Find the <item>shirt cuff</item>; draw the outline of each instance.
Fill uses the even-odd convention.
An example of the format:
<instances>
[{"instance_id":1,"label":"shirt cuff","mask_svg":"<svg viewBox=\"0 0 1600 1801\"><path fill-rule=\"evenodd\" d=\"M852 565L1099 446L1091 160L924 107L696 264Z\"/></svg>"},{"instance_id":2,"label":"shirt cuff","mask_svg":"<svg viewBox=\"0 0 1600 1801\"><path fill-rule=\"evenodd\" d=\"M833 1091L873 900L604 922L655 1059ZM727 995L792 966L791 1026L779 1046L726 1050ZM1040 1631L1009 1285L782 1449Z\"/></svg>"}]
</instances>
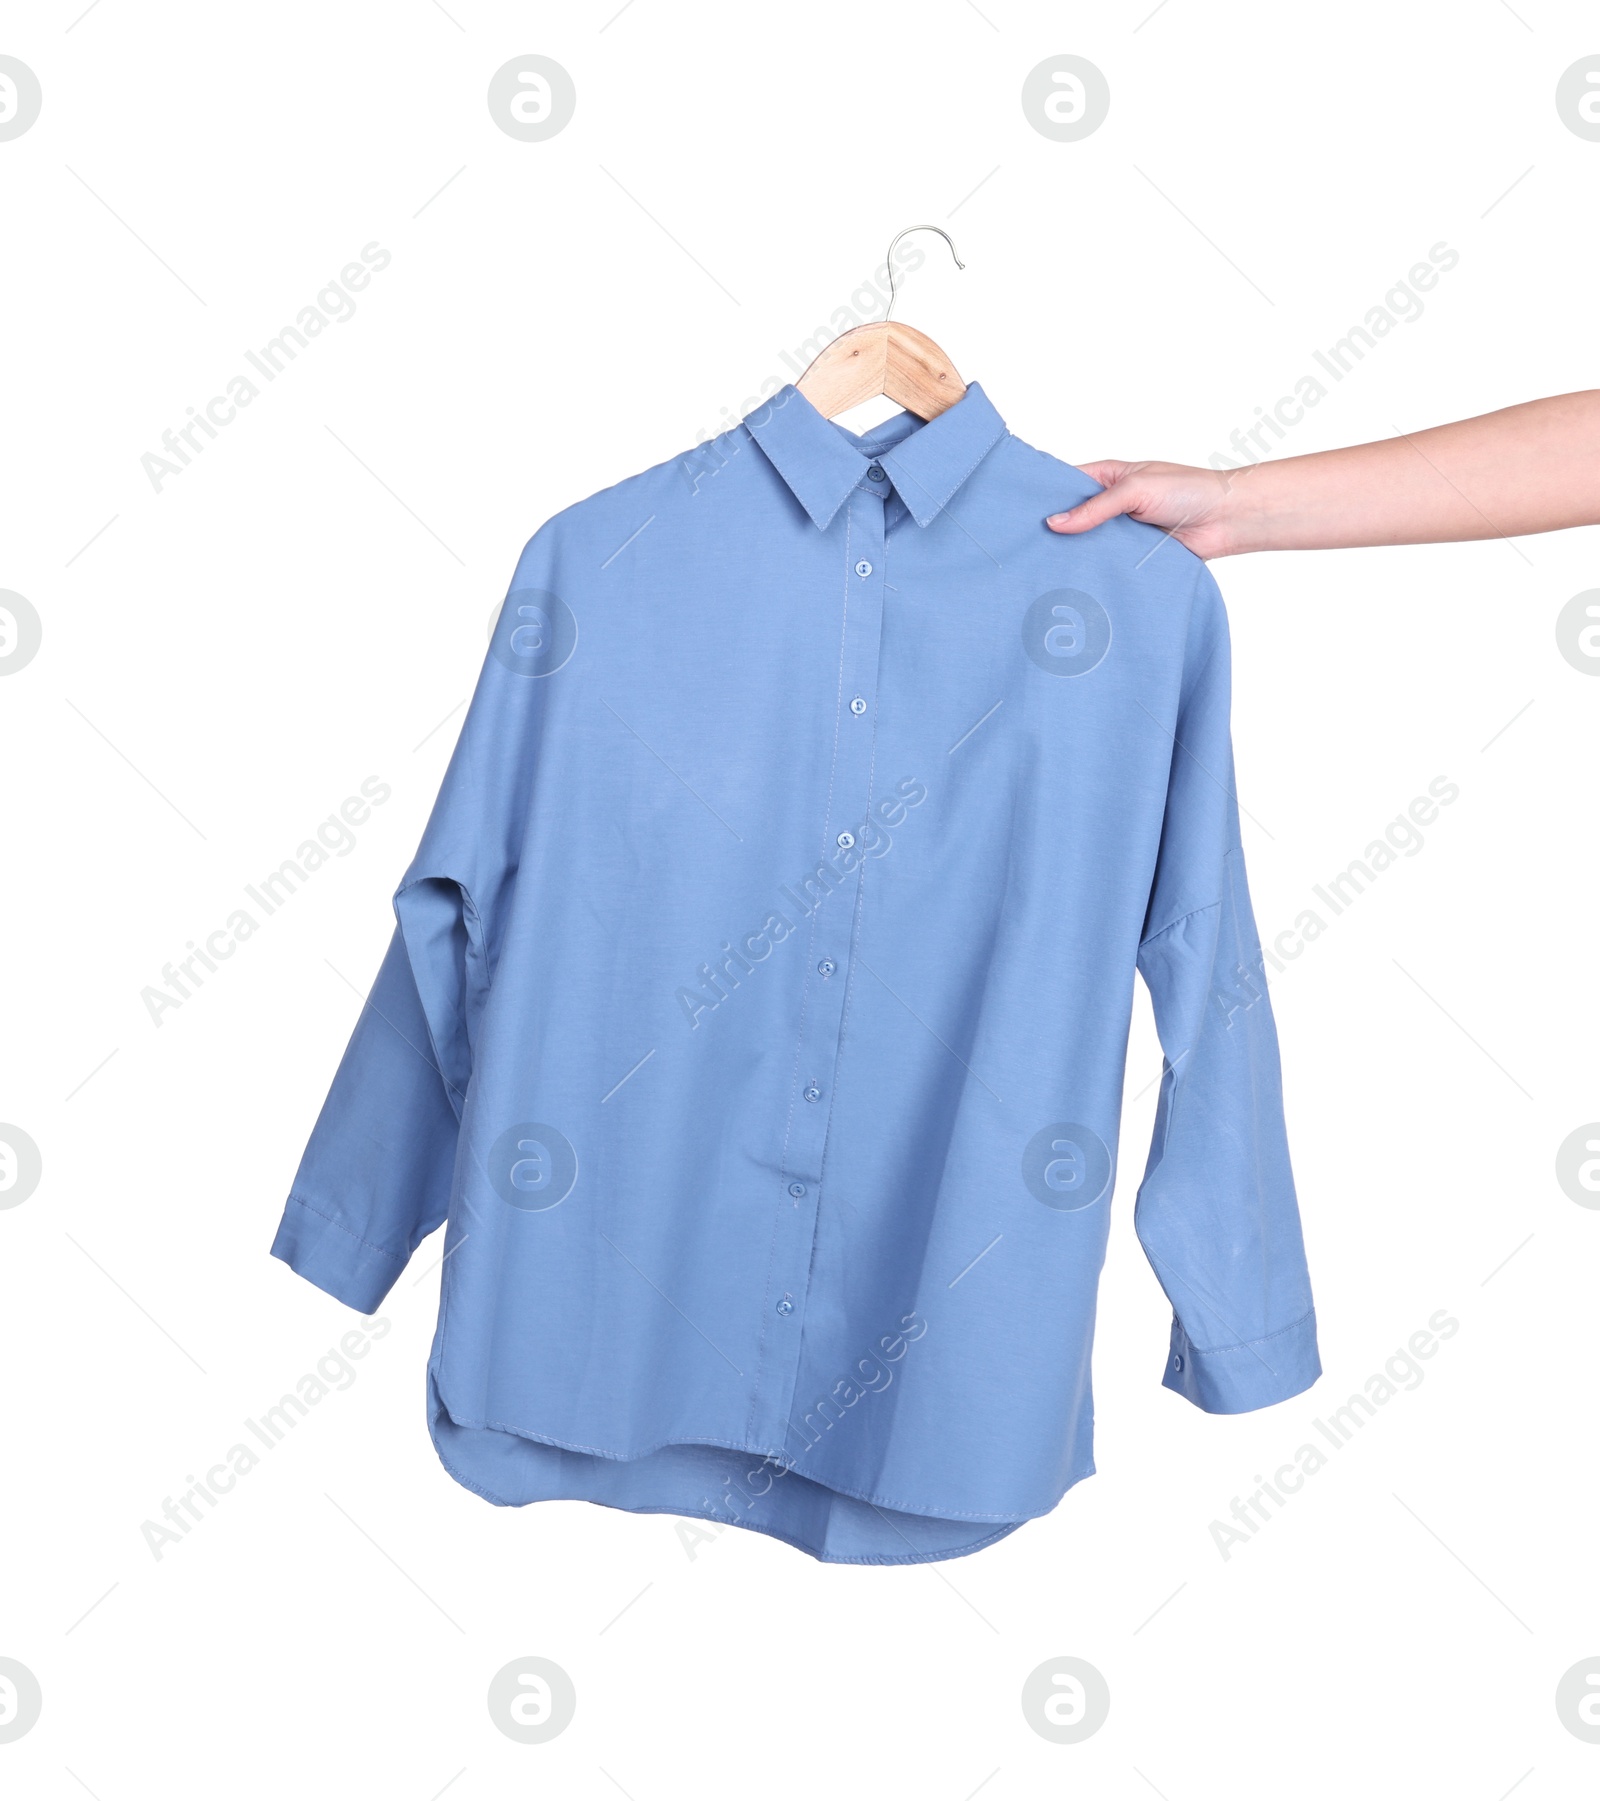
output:
<instances>
[{"instance_id":1,"label":"shirt cuff","mask_svg":"<svg viewBox=\"0 0 1600 1801\"><path fill-rule=\"evenodd\" d=\"M287 1203L270 1254L288 1264L295 1272L336 1299L361 1312L374 1314L405 1266L405 1260L373 1246L293 1196Z\"/></svg>"},{"instance_id":2,"label":"shirt cuff","mask_svg":"<svg viewBox=\"0 0 1600 1801\"><path fill-rule=\"evenodd\" d=\"M1180 1394L1208 1413L1241 1414L1275 1404L1307 1390L1323 1372L1317 1348L1314 1310L1309 1310L1300 1320L1276 1333L1245 1343L1202 1350L1195 1347L1175 1317L1163 1386Z\"/></svg>"}]
</instances>

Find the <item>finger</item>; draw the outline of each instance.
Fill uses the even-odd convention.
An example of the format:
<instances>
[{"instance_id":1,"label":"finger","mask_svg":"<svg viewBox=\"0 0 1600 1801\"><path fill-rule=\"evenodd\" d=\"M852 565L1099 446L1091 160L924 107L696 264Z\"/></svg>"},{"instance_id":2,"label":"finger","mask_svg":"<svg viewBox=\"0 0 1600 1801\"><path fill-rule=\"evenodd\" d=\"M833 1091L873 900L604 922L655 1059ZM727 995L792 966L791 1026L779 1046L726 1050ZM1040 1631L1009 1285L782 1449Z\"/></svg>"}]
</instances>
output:
<instances>
[{"instance_id":1,"label":"finger","mask_svg":"<svg viewBox=\"0 0 1600 1801\"><path fill-rule=\"evenodd\" d=\"M1138 490L1133 482L1115 482L1104 490L1064 512L1049 516L1046 521L1048 526L1059 533L1072 534L1084 532L1112 518L1127 512L1138 502Z\"/></svg>"},{"instance_id":2,"label":"finger","mask_svg":"<svg viewBox=\"0 0 1600 1801\"><path fill-rule=\"evenodd\" d=\"M1128 461L1111 459L1086 463L1079 466L1080 470L1102 488L1108 488L1124 478L1134 467Z\"/></svg>"}]
</instances>

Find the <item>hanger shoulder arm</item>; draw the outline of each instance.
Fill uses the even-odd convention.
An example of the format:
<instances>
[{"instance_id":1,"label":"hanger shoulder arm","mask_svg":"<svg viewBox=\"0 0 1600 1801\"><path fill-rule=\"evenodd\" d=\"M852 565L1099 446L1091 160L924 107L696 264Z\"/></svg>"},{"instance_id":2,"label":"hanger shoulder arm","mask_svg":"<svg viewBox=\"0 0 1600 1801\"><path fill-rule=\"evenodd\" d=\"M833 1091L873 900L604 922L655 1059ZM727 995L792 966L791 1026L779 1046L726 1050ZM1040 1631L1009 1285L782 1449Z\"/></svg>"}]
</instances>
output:
<instances>
[{"instance_id":1,"label":"hanger shoulder arm","mask_svg":"<svg viewBox=\"0 0 1600 1801\"><path fill-rule=\"evenodd\" d=\"M797 389L821 414L830 419L886 390L889 348L888 327L882 324L867 324L844 333L825 347L813 360L796 384Z\"/></svg>"},{"instance_id":2,"label":"hanger shoulder arm","mask_svg":"<svg viewBox=\"0 0 1600 1801\"><path fill-rule=\"evenodd\" d=\"M950 360L932 339L910 326L898 323L889 326L886 380L883 391L889 399L927 420L960 401L967 388Z\"/></svg>"}]
</instances>

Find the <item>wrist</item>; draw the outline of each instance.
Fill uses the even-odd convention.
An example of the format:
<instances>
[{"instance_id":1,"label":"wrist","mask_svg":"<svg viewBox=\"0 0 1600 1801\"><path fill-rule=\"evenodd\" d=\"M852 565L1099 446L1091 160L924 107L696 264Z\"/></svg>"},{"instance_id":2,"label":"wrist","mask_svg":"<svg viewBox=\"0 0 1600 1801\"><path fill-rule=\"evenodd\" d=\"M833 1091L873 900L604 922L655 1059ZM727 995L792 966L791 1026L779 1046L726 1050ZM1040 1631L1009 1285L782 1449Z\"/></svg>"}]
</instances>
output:
<instances>
[{"instance_id":1,"label":"wrist","mask_svg":"<svg viewBox=\"0 0 1600 1801\"><path fill-rule=\"evenodd\" d=\"M1270 464L1254 464L1223 475L1223 498L1215 521L1224 544L1223 555L1238 555L1279 547L1275 540L1274 482Z\"/></svg>"}]
</instances>

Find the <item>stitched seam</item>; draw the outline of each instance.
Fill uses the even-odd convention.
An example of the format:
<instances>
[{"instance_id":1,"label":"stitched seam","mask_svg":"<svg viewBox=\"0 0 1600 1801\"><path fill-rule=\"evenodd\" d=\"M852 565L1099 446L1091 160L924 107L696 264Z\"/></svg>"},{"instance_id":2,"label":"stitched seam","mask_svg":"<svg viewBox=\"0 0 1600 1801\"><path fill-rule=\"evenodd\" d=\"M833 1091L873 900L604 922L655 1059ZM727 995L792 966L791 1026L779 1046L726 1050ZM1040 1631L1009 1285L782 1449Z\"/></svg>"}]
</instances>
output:
<instances>
[{"instance_id":1,"label":"stitched seam","mask_svg":"<svg viewBox=\"0 0 1600 1801\"><path fill-rule=\"evenodd\" d=\"M692 1517L759 1533L787 1544L823 1564L895 1567L951 1560L980 1551L1030 1522L1026 1520L1002 1523L996 1531L970 1544L951 1549L920 1552L897 1556L842 1556L828 1553L818 1545L778 1530L769 1524L761 1524L713 1509L705 1512L681 1513L675 1508L650 1506L628 1507L608 1502L591 1503L641 1515L664 1514L682 1518Z\"/></svg>"},{"instance_id":2,"label":"stitched seam","mask_svg":"<svg viewBox=\"0 0 1600 1801\"><path fill-rule=\"evenodd\" d=\"M979 450L972 461L960 475L951 491L952 495L960 487L976 468L998 445L1010 433L1003 425L996 436Z\"/></svg>"},{"instance_id":3,"label":"stitched seam","mask_svg":"<svg viewBox=\"0 0 1600 1801\"><path fill-rule=\"evenodd\" d=\"M407 1259L365 1240L338 1221L323 1213L298 1196L291 1194L290 1203L301 1208L372 1253L394 1263L402 1270L405 1266Z\"/></svg>"},{"instance_id":4,"label":"stitched seam","mask_svg":"<svg viewBox=\"0 0 1600 1801\"><path fill-rule=\"evenodd\" d=\"M1140 941L1138 949L1142 950L1153 943L1155 939L1171 931L1186 921L1199 915L1219 908L1221 904L1220 900L1190 910L1176 917L1166 925L1151 933Z\"/></svg>"},{"instance_id":5,"label":"stitched seam","mask_svg":"<svg viewBox=\"0 0 1600 1801\"><path fill-rule=\"evenodd\" d=\"M606 1501L589 1501L593 1504L639 1515L668 1515L679 1518L694 1517L757 1532L785 1543L820 1562L879 1566L906 1565L948 1560L978 1552L1028 1523L1029 1519L1001 1521L996 1531L972 1544L951 1550L937 1550L897 1556L831 1556L818 1546L766 1524L711 1510L686 1514L678 1508L661 1506L628 1506ZM440 1463L452 1479L494 1505L519 1507L538 1503L512 1501L471 1480L435 1445ZM982 1515L980 1523L995 1523Z\"/></svg>"},{"instance_id":6,"label":"stitched seam","mask_svg":"<svg viewBox=\"0 0 1600 1801\"><path fill-rule=\"evenodd\" d=\"M841 1012L839 1034L841 1075L855 988L856 963L861 947L861 936L864 917L865 885L868 860L865 856L858 870L857 889L850 939L852 954L850 967L846 975L845 997ZM869 771L866 815L870 819L873 804L876 757L876 739L874 735ZM836 1078L830 1095L829 1118L830 1125L840 1081ZM824 1144L824 1159L826 1154L826 1138Z\"/></svg>"},{"instance_id":7,"label":"stitched seam","mask_svg":"<svg viewBox=\"0 0 1600 1801\"><path fill-rule=\"evenodd\" d=\"M1003 425L997 436L976 453L971 463L954 478L941 497L919 480L914 470L900 468L900 473L932 501L932 509L926 521L918 519L919 525L930 522L941 512L947 509L950 501L975 469L1010 432ZM877 459L880 463L892 459L892 452ZM899 469L899 459L894 459L894 466Z\"/></svg>"},{"instance_id":8,"label":"stitched seam","mask_svg":"<svg viewBox=\"0 0 1600 1801\"><path fill-rule=\"evenodd\" d=\"M973 1543L950 1550L937 1550L895 1555L871 1556L844 1556L827 1553L824 1549L767 1525L714 1511L695 1516L753 1531L779 1540L825 1564L885 1567L898 1567L950 1560L981 1551L1029 1521L1003 1522L996 1531ZM670 1508L647 1508L628 1511L672 1513Z\"/></svg>"},{"instance_id":9,"label":"stitched seam","mask_svg":"<svg viewBox=\"0 0 1600 1801\"><path fill-rule=\"evenodd\" d=\"M857 958L860 948L868 858L864 852L857 873L857 886L849 944L851 952L839 1027L839 1051L829 1097L828 1122L819 1159L819 1187L825 1191L828 1177L827 1158L833 1112L844 1074L848 1028L855 989ZM883 625L886 607L880 595L887 587L888 524L885 508L880 555L884 558L878 613L878 643L874 650L873 670L875 699L880 695ZM875 793L878 706L874 705L871 716L872 736L867 787L866 818L870 821ZM818 1233L814 1230L811 1257L808 1267L808 1290L814 1272ZM842 709L842 655L838 706ZM836 728L842 724L842 713L836 709Z\"/></svg>"},{"instance_id":10,"label":"stitched seam","mask_svg":"<svg viewBox=\"0 0 1600 1801\"><path fill-rule=\"evenodd\" d=\"M817 515L826 505L825 499L816 490L810 490L810 499L801 493L801 487L807 486L798 461L788 468L788 446L783 449L782 456L764 437L766 423L759 431L744 422L740 422L763 451L795 499L819 530L826 530L842 501L842 497L834 500L823 518Z\"/></svg>"},{"instance_id":11,"label":"stitched seam","mask_svg":"<svg viewBox=\"0 0 1600 1801\"><path fill-rule=\"evenodd\" d=\"M836 782L844 665L848 632L853 512L847 505L844 538L841 635L836 690L835 725L824 819L823 853L826 857L826 834ZM780 1156L780 1171L786 1178L795 1175L789 1166L789 1151L796 1104L795 1095L808 1018L820 907L810 918L801 1008L790 1081L790 1095ZM771 1296L781 1213L775 1210L769 1244L769 1256L758 1330L756 1363L746 1430L754 1433L767 1373L766 1348L770 1329L766 1302Z\"/></svg>"},{"instance_id":12,"label":"stitched seam","mask_svg":"<svg viewBox=\"0 0 1600 1801\"><path fill-rule=\"evenodd\" d=\"M1216 1356L1246 1351L1254 1352L1254 1347L1265 1344L1302 1328L1308 1320L1314 1319L1314 1306L1297 1319L1283 1328L1254 1340L1207 1348L1194 1345L1180 1321L1179 1328L1192 1354L1202 1356Z\"/></svg>"},{"instance_id":13,"label":"stitched seam","mask_svg":"<svg viewBox=\"0 0 1600 1801\"><path fill-rule=\"evenodd\" d=\"M509 1422L490 1419L463 1421L445 1406L451 1420L461 1431L492 1430L553 1449L595 1456L610 1464L637 1463L668 1449L709 1447L768 1460L830 1492L890 1511L943 1520L1022 1524L1041 1515L1034 1514L1017 1515L937 1509L937 1503L895 1500L840 1485L804 1470L778 1453L753 1445L712 1437L661 1441L627 1454L532 1433Z\"/></svg>"}]
</instances>

